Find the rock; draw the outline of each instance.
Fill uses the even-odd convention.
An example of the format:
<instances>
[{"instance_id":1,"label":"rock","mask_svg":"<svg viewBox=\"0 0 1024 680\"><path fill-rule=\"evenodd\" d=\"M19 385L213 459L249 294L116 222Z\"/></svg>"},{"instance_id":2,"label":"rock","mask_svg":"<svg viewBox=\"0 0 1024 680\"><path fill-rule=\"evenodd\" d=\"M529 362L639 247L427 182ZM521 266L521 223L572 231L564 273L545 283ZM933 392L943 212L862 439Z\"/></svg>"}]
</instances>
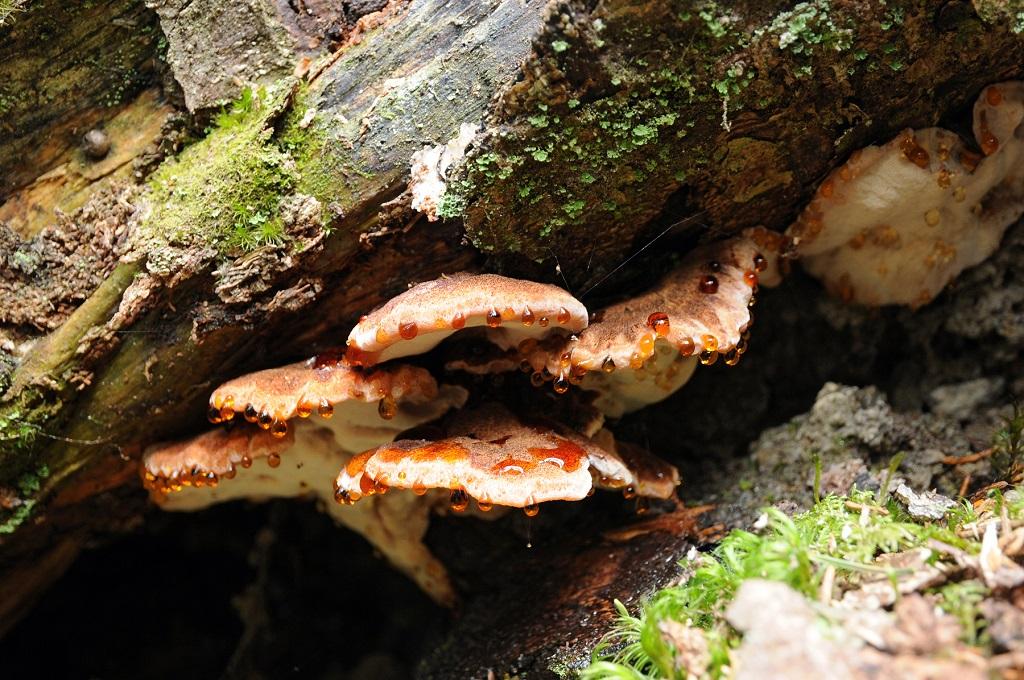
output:
<instances>
[{"instance_id":1,"label":"rock","mask_svg":"<svg viewBox=\"0 0 1024 680\"><path fill-rule=\"evenodd\" d=\"M860 645L840 630L821 625L809 602L801 595L783 583L754 579L744 582L726 612L727 621L744 634L743 642L735 653L736 666L733 678L737 680L760 680L766 678L850 680L858 677L852 658Z\"/></svg>"},{"instance_id":2,"label":"rock","mask_svg":"<svg viewBox=\"0 0 1024 680\"><path fill-rule=\"evenodd\" d=\"M1003 390L1006 381L1000 377L993 378L980 378L955 384L943 385L932 390L928 396L928 404L934 413L964 421L971 419L980 408L992 404Z\"/></svg>"},{"instance_id":3,"label":"rock","mask_svg":"<svg viewBox=\"0 0 1024 680\"><path fill-rule=\"evenodd\" d=\"M949 510L956 506L956 501L931 491L926 491L921 494L917 494L905 484L900 484L894 492L895 497L904 505L912 518L919 521L942 519Z\"/></svg>"}]
</instances>

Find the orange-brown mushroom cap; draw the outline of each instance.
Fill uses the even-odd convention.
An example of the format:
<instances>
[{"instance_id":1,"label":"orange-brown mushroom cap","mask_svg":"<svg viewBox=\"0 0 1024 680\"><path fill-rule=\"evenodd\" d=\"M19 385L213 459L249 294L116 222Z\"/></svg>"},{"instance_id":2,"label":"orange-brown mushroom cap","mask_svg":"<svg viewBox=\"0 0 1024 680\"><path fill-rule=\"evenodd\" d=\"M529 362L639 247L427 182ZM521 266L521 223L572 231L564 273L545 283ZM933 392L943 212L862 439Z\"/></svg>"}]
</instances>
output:
<instances>
[{"instance_id":1,"label":"orange-brown mushroom cap","mask_svg":"<svg viewBox=\"0 0 1024 680\"><path fill-rule=\"evenodd\" d=\"M568 292L556 286L490 274L459 273L416 285L391 300L359 321L348 337L349 357L353 363L368 366L395 358L426 353L448 336L464 328L489 327L494 341L505 346L514 346L524 338L540 338L558 329L574 334L586 327L588 319L587 309Z\"/></svg>"},{"instance_id":2,"label":"orange-brown mushroom cap","mask_svg":"<svg viewBox=\"0 0 1024 680\"><path fill-rule=\"evenodd\" d=\"M153 449L144 456L141 468L145 487L158 495L190 486L215 486L223 478L230 478L234 476L238 467L248 468L260 459L266 459L271 468L280 464L280 454L292 446L292 436L276 437L267 432L253 432L244 428L212 430L188 440L166 444Z\"/></svg>"},{"instance_id":3,"label":"orange-brown mushroom cap","mask_svg":"<svg viewBox=\"0 0 1024 680\"><path fill-rule=\"evenodd\" d=\"M526 358L538 371L544 369L555 378L556 392L567 388L573 380L606 396L594 403L614 417L668 397L688 380L698 360L706 364L714 363L720 355L732 366L746 350L746 332L752 321L751 310L761 274L777 275L777 254L763 247L754 239L746 236L704 246L690 252L676 268L651 290L601 310L587 328L553 352L539 352L535 346L523 347ZM539 356L543 364L536 365Z\"/></svg>"},{"instance_id":4,"label":"orange-brown mushroom cap","mask_svg":"<svg viewBox=\"0 0 1024 680\"><path fill-rule=\"evenodd\" d=\"M668 499L672 497L680 483L680 475L677 468L641 447L627 442L617 441L609 430L603 429L592 439L606 452L604 457L591 456L591 464L596 486L603 489L620 489L627 488L640 497Z\"/></svg>"},{"instance_id":5,"label":"orange-brown mushroom cap","mask_svg":"<svg viewBox=\"0 0 1024 680\"><path fill-rule=\"evenodd\" d=\"M585 438L548 423L526 424L502 406L492 404L455 414L447 429L446 436L437 440L407 439L385 445L354 458L339 475L336 484L342 497L352 501L372 491L378 485L422 492L431 488L443 488L475 498L481 503L527 508L551 500L578 500L587 496L593 485L588 463L591 453L603 454L600 448Z\"/></svg>"},{"instance_id":6,"label":"orange-brown mushroom cap","mask_svg":"<svg viewBox=\"0 0 1024 680\"><path fill-rule=\"evenodd\" d=\"M354 367L332 356L320 356L298 363L248 374L224 383L214 391L210 399L209 418L214 423L232 419L238 414L279 436L288 430L286 421L296 416L307 417L314 413L326 418L333 417L340 408L359 409L359 419L366 419L372 414L358 404L375 404L380 418L393 418L400 404L407 406L427 403L438 398L440 388L429 372L422 368L405 365L397 365L368 369Z\"/></svg>"}]
</instances>

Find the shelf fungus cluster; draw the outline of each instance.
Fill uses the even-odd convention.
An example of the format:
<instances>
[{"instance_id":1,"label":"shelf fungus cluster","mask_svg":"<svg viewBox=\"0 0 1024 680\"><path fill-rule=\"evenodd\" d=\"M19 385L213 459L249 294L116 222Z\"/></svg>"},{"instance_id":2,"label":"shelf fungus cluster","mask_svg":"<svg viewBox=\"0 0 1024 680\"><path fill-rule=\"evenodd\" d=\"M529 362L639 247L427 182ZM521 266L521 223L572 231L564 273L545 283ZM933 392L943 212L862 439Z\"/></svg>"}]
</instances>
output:
<instances>
[{"instance_id":1,"label":"shelf fungus cluster","mask_svg":"<svg viewBox=\"0 0 1024 680\"><path fill-rule=\"evenodd\" d=\"M680 479L676 468L643 450L615 439L603 421L665 398L684 384L699 363L736 363L746 350L758 281L777 279L782 235L752 230L739 238L694 249L650 292L591 314L582 303L560 287L494 275L462 273L418 284L359 320L342 350L299 363L242 376L216 388L210 400L209 419L220 427L187 441L154 446L143 457L142 474L154 500L168 510L191 510L237 498L310 497L323 501L333 518L363 535L439 602L452 603L455 594L442 567L421 543L431 511L473 512L493 518L496 507L522 508L528 516L537 513L542 502L583 500L596 489L618 490L628 498L672 498ZM474 381L463 373L498 373L527 370L535 388L550 382L556 395L577 389L559 401L563 408L548 408L549 399L528 399L514 408L493 394L470 394ZM447 362L446 384L442 384L423 366L401 363L428 354L444 341L449 357L470 342L489 348L478 357L463 355Z\"/></svg>"},{"instance_id":2,"label":"shelf fungus cluster","mask_svg":"<svg viewBox=\"0 0 1024 680\"><path fill-rule=\"evenodd\" d=\"M886 144L859 150L820 185L813 200L787 232L806 270L823 281L829 290L845 301L874 306L896 304L918 307L929 302L960 272L983 261L996 250L1006 229L1024 213L1024 82L1006 82L984 88L973 109L973 130L977 150L954 133L940 128L905 131Z\"/></svg>"}]
</instances>

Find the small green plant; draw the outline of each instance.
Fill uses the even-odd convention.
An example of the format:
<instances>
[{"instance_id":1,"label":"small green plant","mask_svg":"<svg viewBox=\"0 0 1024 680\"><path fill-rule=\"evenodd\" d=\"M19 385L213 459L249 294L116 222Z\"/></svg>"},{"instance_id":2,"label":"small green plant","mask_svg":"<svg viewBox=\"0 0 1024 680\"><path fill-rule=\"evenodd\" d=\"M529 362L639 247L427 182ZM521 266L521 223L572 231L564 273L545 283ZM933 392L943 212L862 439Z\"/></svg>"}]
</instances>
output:
<instances>
[{"instance_id":1,"label":"small green plant","mask_svg":"<svg viewBox=\"0 0 1024 680\"><path fill-rule=\"evenodd\" d=\"M1011 478L1017 474L1024 463L1024 408L1018 403L1014 403L1012 409L1012 415L1004 419L1003 427L996 431L993 437L993 465L998 475L1003 478Z\"/></svg>"}]
</instances>

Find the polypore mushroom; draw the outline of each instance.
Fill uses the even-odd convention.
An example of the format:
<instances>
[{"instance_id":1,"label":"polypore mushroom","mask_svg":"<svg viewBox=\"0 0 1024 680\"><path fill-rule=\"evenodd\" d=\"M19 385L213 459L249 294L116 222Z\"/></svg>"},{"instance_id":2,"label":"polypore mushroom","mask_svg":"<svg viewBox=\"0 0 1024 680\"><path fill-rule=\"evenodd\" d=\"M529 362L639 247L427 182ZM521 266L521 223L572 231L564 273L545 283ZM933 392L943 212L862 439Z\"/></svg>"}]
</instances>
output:
<instances>
[{"instance_id":1,"label":"polypore mushroom","mask_svg":"<svg viewBox=\"0 0 1024 680\"><path fill-rule=\"evenodd\" d=\"M628 495L634 494L642 497L667 499L672 497L680 483L680 477L678 469L639 446L626 442L616 440L610 430L604 428L593 437L593 441L604 450L606 456L591 455L590 460L595 475L595 486L604 489L626 489Z\"/></svg>"},{"instance_id":2,"label":"polypore mushroom","mask_svg":"<svg viewBox=\"0 0 1024 680\"><path fill-rule=\"evenodd\" d=\"M451 604L455 595L443 568L421 543L434 499L423 500L403 494L376 498L358 509L342 508L335 503L332 482L339 466L346 464L354 451L391 440L399 431L433 419L465 401L466 391L458 387L438 386L425 370L402 366L365 372L338 363L324 375L324 366L306 362L238 378L221 387L214 398L218 418L233 418L227 396L235 404L273 404L283 419L292 413L308 416L304 395L325 399L317 420L299 420L291 428L262 430L238 424L199 435L188 441L154 446L142 458L142 475L154 501L164 509L188 511L235 499L263 500L268 498L309 496L324 501L333 519L363 535L393 563L439 602ZM380 418L377 404L389 387L392 402L388 419Z\"/></svg>"},{"instance_id":3,"label":"polypore mushroom","mask_svg":"<svg viewBox=\"0 0 1024 680\"><path fill-rule=\"evenodd\" d=\"M614 450L607 451L590 439L547 420L524 421L499 404L486 404L475 409L456 412L432 439L402 439L368 451L352 459L336 480L338 499L350 504L383 488L411 489L420 494L431 488L450 489L452 508L464 510L470 497L476 498L482 510L497 505L523 508L530 516L538 510L538 503L555 500L579 500L589 495L595 484L609 488L627 487L633 479L633 473ZM600 468L595 477L590 468L593 463ZM612 484L610 475L615 475L619 484Z\"/></svg>"},{"instance_id":4,"label":"polypore mushroom","mask_svg":"<svg viewBox=\"0 0 1024 680\"><path fill-rule=\"evenodd\" d=\"M648 292L600 310L587 328L553 352L540 350L529 342L520 345L526 360L538 371L545 369L554 379L555 391L566 392L571 381L600 394L594 404L613 417L664 399L686 383L698 363L713 364L721 354L728 365L735 365L747 348L747 330L753 319L750 310L761 273L777 278L776 254L760 245L751 235L696 248L661 282Z\"/></svg>"},{"instance_id":5,"label":"polypore mushroom","mask_svg":"<svg viewBox=\"0 0 1024 680\"><path fill-rule=\"evenodd\" d=\"M997 248L1004 232L1024 211L1024 82L1007 82L984 89L974 107L974 134L983 156L967 148L958 135L940 128L905 131L884 146L870 146L856 153L820 185L813 200L788 231L806 270L823 281L828 289L845 301L868 305L904 304L916 307L931 301L959 272L984 260Z\"/></svg>"},{"instance_id":6,"label":"polypore mushroom","mask_svg":"<svg viewBox=\"0 0 1024 680\"><path fill-rule=\"evenodd\" d=\"M461 389L449 386L439 387L429 372L422 368L402 365L363 369L349 365L334 355L322 355L302 362L249 374L227 382L216 389L210 399L209 419L215 423L232 420L237 414L280 437L288 431L287 421L295 417L306 418L315 413L324 418L334 418L335 429L344 428L343 442L347 451L358 451L390 439L396 433L437 416L450 405L465 396Z\"/></svg>"},{"instance_id":7,"label":"polypore mushroom","mask_svg":"<svg viewBox=\"0 0 1024 680\"><path fill-rule=\"evenodd\" d=\"M500 346L510 347L527 338L542 338L559 329L572 334L586 328L588 317L586 308L566 291L553 285L515 279L492 274L458 273L414 286L361 319L349 335L347 356L352 363L369 366L392 359L427 352L453 333L465 328L482 327L489 329L487 337Z\"/></svg>"}]
</instances>

